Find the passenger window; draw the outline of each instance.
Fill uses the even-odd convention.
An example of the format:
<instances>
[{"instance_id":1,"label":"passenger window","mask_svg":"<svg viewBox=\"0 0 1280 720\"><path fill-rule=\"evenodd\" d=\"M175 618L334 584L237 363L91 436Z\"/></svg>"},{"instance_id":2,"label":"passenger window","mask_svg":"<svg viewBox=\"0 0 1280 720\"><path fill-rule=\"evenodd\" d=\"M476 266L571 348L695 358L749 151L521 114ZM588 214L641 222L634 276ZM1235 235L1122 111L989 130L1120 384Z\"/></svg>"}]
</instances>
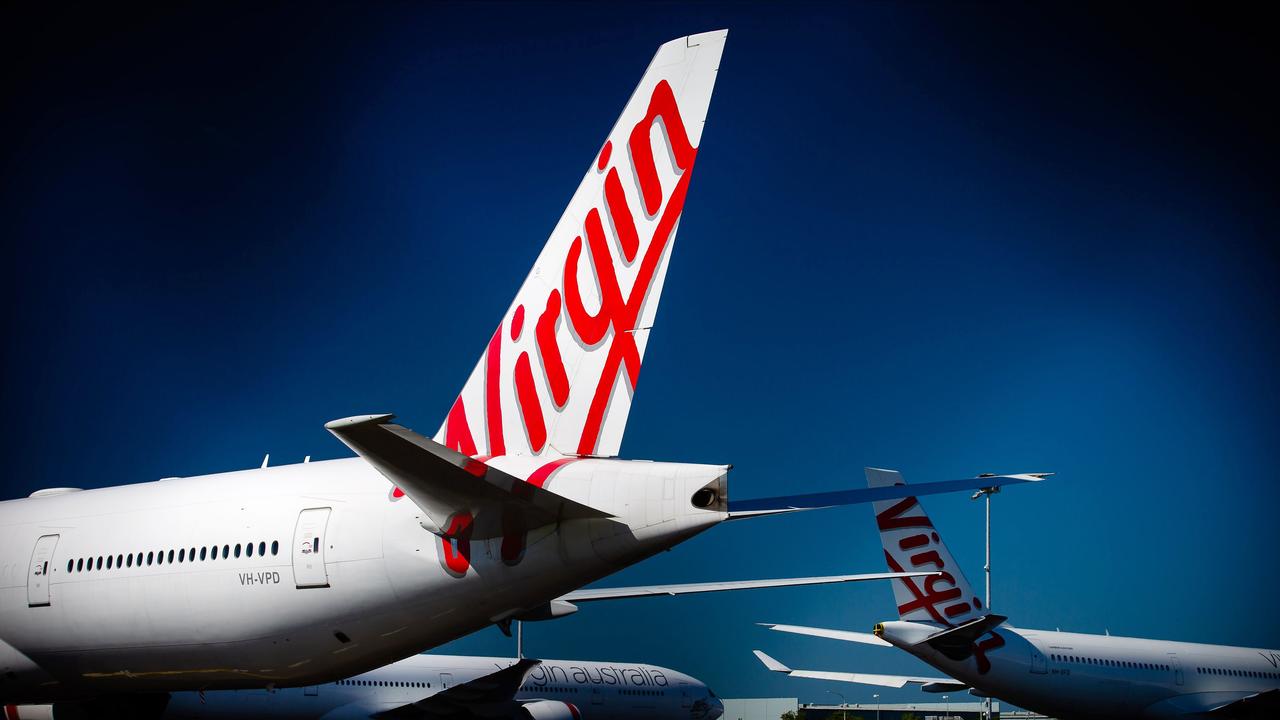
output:
<instances>
[{"instance_id":1,"label":"passenger window","mask_svg":"<svg viewBox=\"0 0 1280 720\"><path fill-rule=\"evenodd\" d=\"M185 548L179 550L178 555L178 562L181 563L185 562L186 552Z\"/></svg>"},{"instance_id":2,"label":"passenger window","mask_svg":"<svg viewBox=\"0 0 1280 720\"><path fill-rule=\"evenodd\" d=\"M241 544L238 543L234 548L234 554L235 558L239 558L241 555Z\"/></svg>"},{"instance_id":3,"label":"passenger window","mask_svg":"<svg viewBox=\"0 0 1280 720\"><path fill-rule=\"evenodd\" d=\"M68 560L67 571L68 573L72 572L74 567L74 559L70 559Z\"/></svg>"},{"instance_id":4,"label":"passenger window","mask_svg":"<svg viewBox=\"0 0 1280 720\"><path fill-rule=\"evenodd\" d=\"M259 556L265 556L266 552L266 542L259 542L258 547L258 552Z\"/></svg>"},{"instance_id":5,"label":"passenger window","mask_svg":"<svg viewBox=\"0 0 1280 720\"><path fill-rule=\"evenodd\" d=\"M200 550L199 559L203 562L207 557L206 553L207 549L201 546Z\"/></svg>"},{"instance_id":6,"label":"passenger window","mask_svg":"<svg viewBox=\"0 0 1280 720\"><path fill-rule=\"evenodd\" d=\"M153 565L154 556L154 552L148 552L146 560L148 566Z\"/></svg>"},{"instance_id":7,"label":"passenger window","mask_svg":"<svg viewBox=\"0 0 1280 720\"><path fill-rule=\"evenodd\" d=\"M278 541L273 541L271 547L271 554L275 557L278 553L279 544Z\"/></svg>"},{"instance_id":8,"label":"passenger window","mask_svg":"<svg viewBox=\"0 0 1280 720\"><path fill-rule=\"evenodd\" d=\"M247 543L246 546L246 557L252 557L253 555L254 546L253 543Z\"/></svg>"},{"instance_id":9,"label":"passenger window","mask_svg":"<svg viewBox=\"0 0 1280 720\"><path fill-rule=\"evenodd\" d=\"M106 566L108 570L113 569L113 562L114 558L111 556L107 556L106 561Z\"/></svg>"},{"instance_id":10,"label":"passenger window","mask_svg":"<svg viewBox=\"0 0 1280 720\"><path fill-rule=\"evenodd\" d=\"M170 549L168 552L168 556L167 561L171 564L174 562L175 554L174 550Z\"/></svg>"},{"instance_id":11,"label":"passenger window","mask_svg":"<svg viewBox=\"0 0 1280 720\"><path fill-rule=\"evenodd\" d=\"M156 553L156 564L158 565L164 563L164 552L163 550Z\"/></svg>"}]
</instances>

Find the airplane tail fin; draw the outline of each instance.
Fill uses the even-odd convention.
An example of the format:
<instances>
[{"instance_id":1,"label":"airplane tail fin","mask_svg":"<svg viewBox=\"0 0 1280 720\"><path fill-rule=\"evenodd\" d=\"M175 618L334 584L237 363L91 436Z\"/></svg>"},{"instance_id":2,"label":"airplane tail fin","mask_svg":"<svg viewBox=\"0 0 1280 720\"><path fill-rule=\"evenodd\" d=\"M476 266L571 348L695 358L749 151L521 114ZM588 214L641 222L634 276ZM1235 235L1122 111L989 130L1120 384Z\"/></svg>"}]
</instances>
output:
<instances>
[{"instance_id":1,"label":"airplane tail fin","mask_svg":"<svg viewBox=\"0 0 1280 720\"><path fill-rule=\"evenodd\" d=\"M976 595L916 497L908 497L903 499L876 501L873 507L888 567L894 572L913 571L939 571L940 575L924 578L899 578L892 581L900 618L909 621L940 624L945 627L954 627L984 616L986 612L982 600ZM881 487L905 484L897 471L867 468L866 473L869 487Z\"/></svg>"},{"instance_id":2,"label":"airplane tail fin","mask_svg":"<svg viewBox=\"0 0 1280 720\"><path fill-rule=\"evenodd\" d=\"M436 435L435 441L470 456L525 455L618 455L648 336L652 327L727 34L722 30L679 38L661 45L581 182Z\"/></svg>"}]
</instances>

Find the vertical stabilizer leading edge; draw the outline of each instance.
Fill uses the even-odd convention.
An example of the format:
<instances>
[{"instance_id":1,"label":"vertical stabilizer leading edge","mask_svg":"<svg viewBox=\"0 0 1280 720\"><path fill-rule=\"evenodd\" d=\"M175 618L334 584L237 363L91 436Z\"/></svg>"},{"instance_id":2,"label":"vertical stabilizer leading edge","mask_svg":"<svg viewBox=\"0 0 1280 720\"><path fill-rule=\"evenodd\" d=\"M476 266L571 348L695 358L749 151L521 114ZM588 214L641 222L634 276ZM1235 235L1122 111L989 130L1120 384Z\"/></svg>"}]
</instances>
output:
<instances>
[{"instance_id":1,"label":"vertical stabilizer leading edge","mask_svg":"<svg viewBox=\"0 0 1280 720\"><path fill-rule=\"evenodd\" d=\"M661 45L581 182L449 412L434 440L469 456L529 455L578 455L617 456L684 204L727 33L721 30L676 39Z\"/></svg>"}]
</instances>

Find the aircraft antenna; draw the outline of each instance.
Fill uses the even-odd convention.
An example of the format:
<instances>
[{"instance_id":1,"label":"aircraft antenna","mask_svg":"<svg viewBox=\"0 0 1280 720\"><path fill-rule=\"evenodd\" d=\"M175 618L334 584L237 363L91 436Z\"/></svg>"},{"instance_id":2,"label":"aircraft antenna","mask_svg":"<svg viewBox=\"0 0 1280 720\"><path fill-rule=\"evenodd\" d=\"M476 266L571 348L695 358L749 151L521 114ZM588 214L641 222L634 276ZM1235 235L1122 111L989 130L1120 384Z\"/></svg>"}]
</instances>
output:
<instances>
[{"instance_id":1,"label":"aircraft antenna","mask_svg":"<svg viewBox=\"0 0 1280 720\"><path fill-rule=\"evenodd\" d=\"M268 466L268 462L270 456L268 452L264 457L260 469L266 469Z\"/></svg>"}]
</instances>

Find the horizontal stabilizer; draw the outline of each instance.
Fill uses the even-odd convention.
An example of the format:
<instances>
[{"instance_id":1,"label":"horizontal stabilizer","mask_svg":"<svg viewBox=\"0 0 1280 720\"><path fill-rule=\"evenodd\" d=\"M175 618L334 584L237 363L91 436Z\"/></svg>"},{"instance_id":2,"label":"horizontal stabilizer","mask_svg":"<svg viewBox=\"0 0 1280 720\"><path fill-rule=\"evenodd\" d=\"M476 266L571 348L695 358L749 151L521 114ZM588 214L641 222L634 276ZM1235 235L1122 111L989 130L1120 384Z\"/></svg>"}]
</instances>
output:
<instances>
[{"instance_id":1,"label":"horizontal stabilizer","mask_svg":"<svg viewBox=\"0 0 1280 720\"><path fill-rule=\"evenodd\" d=\"M371 717L403 720L449 716L471 717L474 709L507 702L514 698L530 669L542 662L535 659L522 659L512 665L463 683L446 688L418 701L376 713Z\"/></svg>"},{"instance_id":2,"label":"horizontal stabilizer","mask_svg":"<svg viewBox=\"0 0 1280 720\"><path fill-rule=\"evenodd\" d=\"M754 654L768 670L781 673L793 677L844 682L894 688L900 688L910 685L918 685L930 692L960 690L969 686L950 678L942 678L825 671L794 670L759 650L753 650Z\"/></svg>"},{"instance_id":3,"label":"horizontal stabilizer","mask_svg":"<svg viewBox=\"0 0 1280 720\"><path fill-rule=\"evenodd\" d=\"M606 513L565 498L442 445L392 422L393 414L352 417L327 423L325 427L405 493L430 519L432 532L443 535L454 517L466 512L472 516L471 537L477 539L499 537L514 531L526 531L567 519L612 517Z\"/></svg>"},{"instance_id":4,"label":"horizontal stabilizer","mask_svg":"<svg viewBox=\"0 0 1280 720\"><path fill-rule=\"evenodd\" d=\"M989 614L929 636L923 641L950 659L957 661L963 660L972 655L973 645L979 638L1006 621L1007 617L995 614Z\"/></svg>"},{"instance_id":5,"label":"horizontal stabilizer","mask_svg":"<svg viewBox=\"0 0 1280 720\"><path fill-rule=\"evenodd\" d=\"M1045 477L1046 473L1026 473L1027 474L991 475L957 480L941 481L910 485L858 488L828 492L736 501L731 499L728 504L729 520L760 515L777 514L847 505L942 493L972 490L1039 481Z\"/></svg>"},{"instance_id":6,"label":"horizontal stabilizer","mask_svg":"<svg viewBox=\"0 0 1280 720\"><path fill-rule=\"evenodd\" d=\"M673 596L689 594L783 587L830 584L876 580L890 580L909 576L936 575L941 574L936 572L919 573L880 573L828 576L696 583L589 589L576 590L563 596L558 600L572 603L657 596Z\"/></svg>"},{"instance_id":7,"label":"horizontal stabilizer","mask_svg":"<svg viewBox=\"0 0 1280 720\"><path fill-rule=\"evenodd\" d=\"M892 645L874 634L794 625L760 623L760 625L776 631L866 644L880 646L891 647Z\"/></svg>"}]
</instances>

